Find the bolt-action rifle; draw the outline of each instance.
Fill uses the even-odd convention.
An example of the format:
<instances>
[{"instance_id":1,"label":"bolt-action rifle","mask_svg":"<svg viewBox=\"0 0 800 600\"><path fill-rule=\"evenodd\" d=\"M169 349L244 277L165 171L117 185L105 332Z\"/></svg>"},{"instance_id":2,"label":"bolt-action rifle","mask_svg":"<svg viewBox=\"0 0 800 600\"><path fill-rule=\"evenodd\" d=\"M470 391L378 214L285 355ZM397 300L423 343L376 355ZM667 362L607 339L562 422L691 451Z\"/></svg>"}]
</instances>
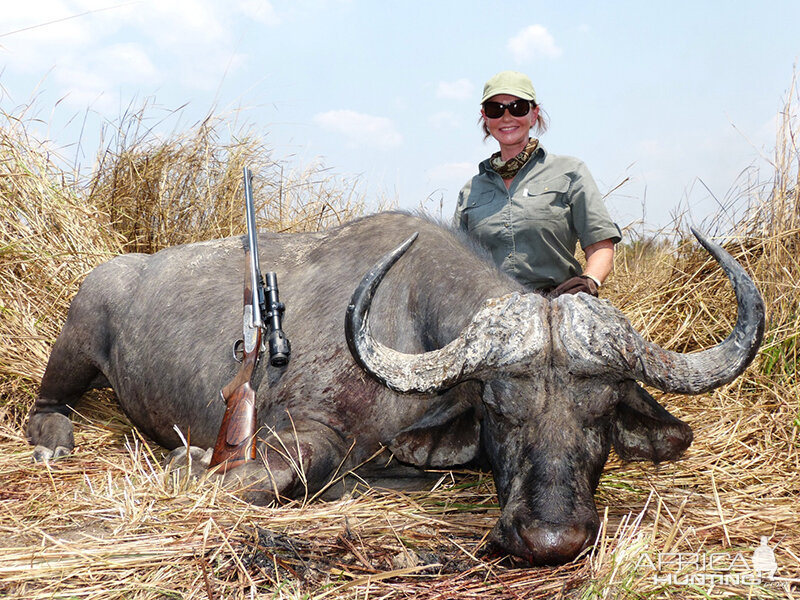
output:
<instances>
[{"instance_id":1,"label":"bolt-action rifle","mask_svg":"<svg viewBox=\"0 0 800 600\"><path fill-rule=\"evenodd\" d=\"M282 329L282 317L285 307L279 300L277 278L275 272L268 272L265 283L260 271L258 255L256 226L250 171L244 166L244 186L246 205L247 243L245 250L246 266L244 280L243 313L243 338L234 343L233 356L241 365L235 376L219 393L226 407L210 463L211 468L221 464L222 473L256 458L256 439L257 421L255 391L252 386L253 376L261 354L265 348L263 338L267 337L270 362L273 366L282 366L288 363L290 356L290 344Z\"/></svg>"}]
</instances>

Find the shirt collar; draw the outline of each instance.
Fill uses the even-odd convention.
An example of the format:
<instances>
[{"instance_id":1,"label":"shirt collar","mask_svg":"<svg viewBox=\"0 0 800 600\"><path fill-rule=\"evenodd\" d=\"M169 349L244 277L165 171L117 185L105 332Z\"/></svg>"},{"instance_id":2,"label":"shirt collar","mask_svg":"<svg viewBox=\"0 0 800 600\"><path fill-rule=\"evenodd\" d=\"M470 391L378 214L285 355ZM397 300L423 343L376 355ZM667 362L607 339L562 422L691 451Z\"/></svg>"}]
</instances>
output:
<instances>
[{"instance_id":1,"label":"shirt collar","mask_svg":"<svg viewBox=\"0 0 800 600\"><path fill-rule=\"evenodd\" d=\"M532 156L523 168L522 170L527 170L532 165L542 159L548 154L544 147L540 143ZM479 163L479 174L483 174L487 172L495 173L494 169L491 166L491 157L486 159L485 159Z\"/></svg>"}]
</instances>

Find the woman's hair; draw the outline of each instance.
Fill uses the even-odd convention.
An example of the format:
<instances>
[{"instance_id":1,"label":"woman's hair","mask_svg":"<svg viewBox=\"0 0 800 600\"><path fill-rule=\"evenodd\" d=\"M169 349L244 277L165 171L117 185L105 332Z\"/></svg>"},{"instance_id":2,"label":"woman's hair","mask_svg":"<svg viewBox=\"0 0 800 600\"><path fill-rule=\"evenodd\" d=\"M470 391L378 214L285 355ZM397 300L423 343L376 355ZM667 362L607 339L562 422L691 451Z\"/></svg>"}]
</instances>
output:
<instances>
[{"instance_id":1,"label":"woman's hair","mask_svg":"<svg viewBox=\"0 0 800 600\"><path fill-rule=\"evenodd\" d=\"M534 110L538 106L540 107L540 111L534 124L534 127L537 134L540 135L546 132L549 124L546 114L541 108L542 107L531 100L531 110ZM479 118L479 123L484 133L484 141L486 141L491 135L484 119L482 115Z\"/></svg>"}]
</instances>

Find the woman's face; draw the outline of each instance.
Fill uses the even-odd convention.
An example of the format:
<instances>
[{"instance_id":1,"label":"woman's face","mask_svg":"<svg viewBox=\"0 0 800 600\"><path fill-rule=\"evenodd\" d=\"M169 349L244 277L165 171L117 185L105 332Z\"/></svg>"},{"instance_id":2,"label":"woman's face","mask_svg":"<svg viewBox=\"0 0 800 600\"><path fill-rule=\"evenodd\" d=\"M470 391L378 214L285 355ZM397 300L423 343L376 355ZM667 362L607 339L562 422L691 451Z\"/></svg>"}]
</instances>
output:
<instances>
[{"instance_id":1,"label":"woman's face","mask_svg":"<svg viewBox=\"0 0 800 600\"><path fill-rule=\"evenodd\" d=\"M530 130L538 117L539 108L538 106L521 117L513 117L507 108L501 117L492 119L486 116L482 107L481 113L490 133L499 143L502 153L504 149L515 152L511 155L515 155L527 145L530 135ZM501 94L489 98L489 101L498 102L505 105L519 99L513 95Z\"/></svg>"}]
</instances>

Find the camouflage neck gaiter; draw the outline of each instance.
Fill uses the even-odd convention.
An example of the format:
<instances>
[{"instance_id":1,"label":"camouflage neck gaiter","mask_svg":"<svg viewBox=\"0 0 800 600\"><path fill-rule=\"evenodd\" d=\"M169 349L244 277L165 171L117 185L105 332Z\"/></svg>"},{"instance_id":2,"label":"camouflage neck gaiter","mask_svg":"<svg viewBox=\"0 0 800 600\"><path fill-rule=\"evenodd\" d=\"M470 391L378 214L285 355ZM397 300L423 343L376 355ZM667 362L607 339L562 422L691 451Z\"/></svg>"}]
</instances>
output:
<instances>
[{"instance_id":1,"label":"camouflage neck gaiter","mask_svg":"<svg viewBox=\"0 0 800 600\"><path fill-rule=\"evenodd\" d=\"M498 152L491 156L490 160L492 168L504 179L512 179L517 173L527 162L538 147L538 139L531 138L525 148L518 154L507 161L502 161L500 157L502 153Z\"/></svg>"}]
</instances>

